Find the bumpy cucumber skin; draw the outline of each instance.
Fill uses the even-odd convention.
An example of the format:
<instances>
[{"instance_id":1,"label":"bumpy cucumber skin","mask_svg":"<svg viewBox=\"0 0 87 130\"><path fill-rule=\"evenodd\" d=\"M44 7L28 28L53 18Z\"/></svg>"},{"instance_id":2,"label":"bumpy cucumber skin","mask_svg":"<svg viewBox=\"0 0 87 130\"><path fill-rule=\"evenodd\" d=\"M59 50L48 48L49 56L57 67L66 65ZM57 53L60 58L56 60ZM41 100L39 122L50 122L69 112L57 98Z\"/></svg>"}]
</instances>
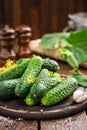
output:
<instances>
[{"instance_id":1,"label":"bumpy cucumber skin","mask_svg":"<svg viewBox=\"0 0 87 130\"><path fill-rule=\"evenodd\" d=\"M33 98L38 99L36 98L41 98L47 90L50 84L50 75L48 70L46 69L42 69L38 77L38 78L34 84L31 88L30 90L30 94L31 94Z\"/></svg>"},{"instance_id":2,"label":"bumpy cucumber skin","mask_svg":"<svg viewBox=\"0 0 87 130\"><path fill-rule=\"evenodd\" d=\"M54 60L47 58L43 59L42 60L42 69L45 68L51 71L56 72L59 68L59 64ZM32 58L22 58L18 60L17 63L19 64L23 61L31 59Z\"/></svg>"},{"instance_id":3,"label":"bumpy cucumber skin","mask_svg":"<svg viewBox=\"0 0 87 130\"><path fill-rule=\"evenodd\" d=\"M54 72L50 77L50 89L60 82L61 82L62 79L60 75L56 72Z\"/></svg>"},{"instance_id":4,"label":"bumpy cucumber skin","mask_svg":"<svg viewBox=\"0 0 87 130\"><path fill-rule=\"evenodd\" d=\"M30 91L30 92L25 99L26 105L31 106L32 106L40 102L42 96L43 97L45 93L46 95L47 90L48 91L58 83L62 80L61 79L59 75L57 74L59 73L53 73L50 77L50 74L48 70L47 69L43 69L40 73L38 77L38 79L31 88ZM45 77L46 79L44 83L44 81ZM33 94L33 98L32 96Z\"/></svg>"},{"instance_id":5,"label":"bumpy cucumber skin","mask_svg":"<svg viewBox=\"0 0 87 130\"><path fill-rule=\"evenodd\" d=\"M30 92L31 96L35 99L38 100L36 99L41 99L47 92L59 82L60 82L60 78L57 73L49 74L52 72L50 72L46 69L42 69L42 70L39 75L38 78L32 87L31 86Z\"/></svg>"},{"instance_id":6,"label":"bumpy cucumber skin","mask_svg":"<svg viewBox=\"0 0 87 130\"><path fill-rule=\"evenodd\" d=\"M0 81L7 80L11 79L18 78L23 74L28 65L30 61L29 59L27 60L22 62L16 66L9 70L1 74L0 75Z\"/></svg>"},{"instance_id":7,"label":"bumpy cucumber skin","mask_svg":"<svg viewBox=\"0 0 87 130\"><path fill-rule=\"evenodd\" d=\"M10 80L0 81L0 99L5 100L10 100L14 98L15 96L15 88L19 80L20 79L12 79Z\"/></svg>"},{"instance_id":8,"label":"bumpy cucumber skin","mask_svg":"<svg viewBox=\"0 0 87 130\"><path fill-rule=\"evenodd\" d=\"M43 59L43 64L42 68L45 68L51 71L56 72L59 68L59 67L58 63L54 60L47 58L45 59Z\"/></svg>"},{"instance_id":9,"label":"bumpy cucumber skin","mask_svg":"<svg viewBox=\"0 0 87 130\"><path fill-rule=\"evenodd\" d=\"M30 94L28 94L25 99L25 101L26 105L31 106L33 106L38 103L38 99L34 99Z\"/></svg>"},{"instance_id":10,"label":"bumpy cucumber skin","mask_svg":"<svg viewBox=\"0 0 87 130\"><path fill-rule=\"evenodd\" d=\"M78 85L76 79L75 79L71 77L66 77L68 78L64 80L57 85L46 93L46 94L41 100L42 104L45 106L50 106L55 104L58 103L63 100L70 95L75 91Z\"/></svg>"},{"instance_id":11,"label":"bumpy cucumber skin","mask_svg":"<svg viewBox=\"0 0 87 130\"><path fill-rule=\"evenodd\" d=\"M21 58L17 60L17 64L20 64L25 61L30 61L30 58Z\"/></svg>"},{"instance_id":12,"label":"bumpy cucumber skin","mask_svg":"<svg viewBox=\"0 0 87 130\"><path fill-rule=\"evenodd\" d=\"M20 97L23 97L27 95L28 94L31 87L37 78L37 77L41 70L42 66L42 59L38 56L32 58L31 59L27 68L20 79L20 80L15 89L15 94Z\"/></svg>"}]
</instances>

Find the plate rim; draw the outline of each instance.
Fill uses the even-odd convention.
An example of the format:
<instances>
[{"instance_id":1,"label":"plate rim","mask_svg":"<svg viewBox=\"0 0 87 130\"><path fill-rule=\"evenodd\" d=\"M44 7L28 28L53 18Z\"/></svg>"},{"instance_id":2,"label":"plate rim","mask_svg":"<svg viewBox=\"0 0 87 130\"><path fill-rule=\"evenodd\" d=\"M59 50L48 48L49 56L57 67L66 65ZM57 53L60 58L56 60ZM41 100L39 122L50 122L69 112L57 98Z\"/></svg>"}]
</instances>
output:
<instances>
[{"instance_id":1,"label":"plate rim","mask_svg":"<svg viewBox=\"0 0 87 130\"><path fill-rule=\"evenodd\" d=\"M24 110L20 109L20 110L13 109L3 106L0 105L0 114L5 116L8 117L16 118L31 119L35 120L48 119L62 118L66 117L71 116L74 114L76 114L80 112L86 108L87 106L87 100L83 101L85 102L75 104L73 105L68 106L64 108L60 108L55 110L45 111L44 112L41 108L40 111L32 111Z\"/></svg>"}]
</instances>

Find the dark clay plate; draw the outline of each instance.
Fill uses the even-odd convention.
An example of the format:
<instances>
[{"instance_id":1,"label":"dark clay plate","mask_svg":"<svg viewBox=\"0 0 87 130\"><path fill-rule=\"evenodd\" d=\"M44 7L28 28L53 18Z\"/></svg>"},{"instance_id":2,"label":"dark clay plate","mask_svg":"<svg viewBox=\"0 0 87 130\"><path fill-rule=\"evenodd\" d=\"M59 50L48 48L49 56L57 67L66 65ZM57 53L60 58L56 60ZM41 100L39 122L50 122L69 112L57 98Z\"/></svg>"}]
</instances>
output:
<instances>
[{"instance_id":1,"label":"dark clay plate","mask_svg":"<svg viewBox=\"0 0 87 130\"><path fill-rule=\"evenodd\" d=\"M72 96L70 96L70 97L66 99L60 103L50 107L46 107L39 105L31 107L26 106L26 105L23 99L19 99L19 98L14 100L8 101L0 101L0 114L6 116L14 118L32 119L37 119L35 120L44 119L52 119L65 117L70 116L79 112L85 109L87 105L87 100L79 104L75 103L72 98Z\"/></svg>"}]
</instances>

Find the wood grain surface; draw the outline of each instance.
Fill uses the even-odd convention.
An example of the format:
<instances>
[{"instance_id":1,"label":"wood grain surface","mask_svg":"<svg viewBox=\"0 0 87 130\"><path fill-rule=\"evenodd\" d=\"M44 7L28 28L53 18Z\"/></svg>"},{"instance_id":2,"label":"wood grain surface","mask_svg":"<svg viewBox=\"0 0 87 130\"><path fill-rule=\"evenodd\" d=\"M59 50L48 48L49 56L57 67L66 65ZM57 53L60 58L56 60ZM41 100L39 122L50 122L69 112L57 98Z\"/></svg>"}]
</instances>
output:
<instances>
[{"instance_id":1,"label":"wood grain surface","mask_svg":"<svg viewBox=\"0 0 87 130\"><path fill-rule=\"evenodd\" d=\"M85 111L84 111L80 113L70 117L66 118L59 119L49 120L41 120L38 124L38 121L34 121L22 120L21 118L14 120L15 119L10 119L8 116L8 118L0 116L0 130L87 130L87 116Z\"/></svg>"},{"instance_id":2,"label":"wood grain surface","mask_svg":"<svg viewBox=\"0 0 87 130\"><path fill-rule=\"evenodd\" d=\"M85 110L84 112L82 112L78 114L71 117L61 119L57 120L50 120L46 121L48 120L42 121L41 122L41 130L87 130L87 118Z\"/></svg>"},{"instance_id":3,"label":"wood grain surface","mask_svg":"<svg viewBox=\"0 0 87 130\"><path fill-rule=\"evenodd\" d=\"M38 128L37 121L27 121L23 120L20 118L13 120L15 119L10 119L8 116L8 118L0 116L0 130L38 130Z\"/></svg>"},{"instance_id":4,"label":"wood grain surface","mask_svg":"<svg viewBox=\"0 0 87 130\"><path fill-rule=\"evenodd\" d=\"M17 120L11 119L8 117L8 118L0 116L0 130L38 130L38 126L37 121L28 121L22 120L21 118L15 119Z\"/></svg>"},{"instance_id":5,"label":"wood grain surface","mask_svg":"<svg viewBox=\"0 0 87 130\"><path fill-rule=\"evenodd\" d=\"M68 14L70 14L80 12L86 12L87 10L87 0L0 0L0 24L9 24L11 26L16 26L20 24L25 24L31 26L33 35L32 34L32 39L40 38L43 34L48 33L55 32L59 32L63 30L67 25L68 18Z\"/></svg>"}]
</instances>

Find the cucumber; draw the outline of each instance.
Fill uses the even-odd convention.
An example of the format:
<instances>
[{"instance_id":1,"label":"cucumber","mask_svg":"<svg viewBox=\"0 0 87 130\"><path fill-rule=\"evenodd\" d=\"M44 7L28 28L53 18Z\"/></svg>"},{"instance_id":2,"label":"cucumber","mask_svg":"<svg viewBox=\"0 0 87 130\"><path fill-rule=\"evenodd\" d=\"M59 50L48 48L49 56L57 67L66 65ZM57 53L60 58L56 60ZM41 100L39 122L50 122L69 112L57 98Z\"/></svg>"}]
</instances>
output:
<instances>
[{"instance_id":1,"label":"cucumber","mask_svg":"<svg viewBox=\"0 0 87 130\"><path fill-rule=\"evenodd\" d=\"M59 71L59 64L54 60L47 58L43 59L42 60L42 69L45 68L51 71L56 72L58 69ZM18 60L17 63L21 63L21 62L29 59L31 58L22 58Z\"/></svg>"},{"instance_id":2,"label":"cucumber","mask_svg":"<svg viewBox=\"0 0 87 130\"><path fill-rule=\"evenodd\" d=\"M30 94L30 93L26 96L25 101L26 105L31 106L33 106L39 102L39 99L34 99Z\"/></svg>"},{"instance_id":3,"label":"cucumber","mask_svg":"<svg viewBox=\"0 0 87 130\"><path fill-rule=\"evenodd\" d=\"M31 96L36 99L39 99L44 96L46 92L54 86L59 82L60 82L60 76L56 73L50 72L46 69L42 69L42 70L39 75L38 78L32 87L31 86L30 92Z\"/></svg>"},{"instance_id":4,"label":"cucumber","mask_svg":"<svg viewBox=\"0 0 87 130\"><path fill-rule=\"evenodd\" d=\"M70 77L65 78L67 79L63 79L63 81L58 84L53 88L47 92L43 98L41 99L41 103L45 106L50 106L55 104L58 103L63 100L70 95L75 91L78 85L76 79L72 77L68 76Z\"/></svg>"},{"instance_id":5,"label":"cucumber","mask_svg":"<svg viewBox=\"0 0 87 130\"><path fill-rule=\"evenodd\" d=\"M10 80L0 81L0 99L7 100L13 99L15 96L15 91L14 90L19 80L20 79L12 79Z\"/></svg>"},{"instance_id":6,"label":"cucumber","mask_svg":"<svg viewBox=\"0 0 87 130\"><path fill-rule=\"evenodd\" d=\"M58 69L59 71L59 64L54 60L47 58L45 59L43 59L43 64L42 68L45 68L51 71L56 72Z\"/></svg>"},{"instance_id":7,"label":"cucumber","mask_svg":"<svg viewBox=\"0 0 87 130\"><path fill-rule=\"evenodd\" d=\"M15 94L20 97L23 97L27 95L28 94L31 87L37 78L37 77L41 70L42 66L42 59L38 56L36 56L32 58L31 59L27 68L20 79L20 80L15 89Z\"/></svg>"},{"instance_id":8,"label":"cucumber","mask_svg":"<svg viewBox=\"0 0 87 130\"><path fill-rule=\"evenodd\" d=\"M32 106L40 102L41 96L42 98L47 91L48 91L58 83L62 80L61 79L59 75L57 74L59 73L54 73L50 72L46 69L43 69L40 73L37 80L36 81L32 87L31 86L30 92L25 99L25 101L28 106Z\"/></svg>"},{"instance_id":9,"label":"cucumber","mask_svg":"<svg viewBox=\"0 0 87 130\"><path fill-rule=\"evenodd\" d=\"M48 86L49 88L50 82L50 74L48 70L46 69L42 69L38 77L38 78L32 87L31 86L30 93L32 97L38 99L36 98L41 98L44 94L47 89Z\"/></svg>"},{"instance_id":10,"label":"cucumber","mask_svg":"<svg viewBox=\"0 0 87 130\"><path fill-rule=\"evenodd\" d=\"M23 62L24 61L29 61L31 59L29 58L21 58L17 60L17 64L19 64Z\"/></svg>"},{"instance_id":11,"label":"cucumber","mask_svg":"<svg viewBox=\"0 0 87 130\"><path fill-rule=\"evenodd\" d=\"M62 81L62 79L60 75L58 73L54 72L54 73L50 75L50 87L48 88L51 88L55 86L57 84Z\"/></svg>"},{"instance_id":12,"label":"cucumber","mask_svg":"<svg viewBox=\"0 0 87 130\"><path fill-rule=\"evenodd\" d=\"M5 72L1 74L0 75L0 81L12 79L21 77L21 76L24 72L28 65L30 60L29 59L25 61L24 61L19 64L18 64L14 67L9 70L8 70Z\"/></svg>"}]
</instances>

